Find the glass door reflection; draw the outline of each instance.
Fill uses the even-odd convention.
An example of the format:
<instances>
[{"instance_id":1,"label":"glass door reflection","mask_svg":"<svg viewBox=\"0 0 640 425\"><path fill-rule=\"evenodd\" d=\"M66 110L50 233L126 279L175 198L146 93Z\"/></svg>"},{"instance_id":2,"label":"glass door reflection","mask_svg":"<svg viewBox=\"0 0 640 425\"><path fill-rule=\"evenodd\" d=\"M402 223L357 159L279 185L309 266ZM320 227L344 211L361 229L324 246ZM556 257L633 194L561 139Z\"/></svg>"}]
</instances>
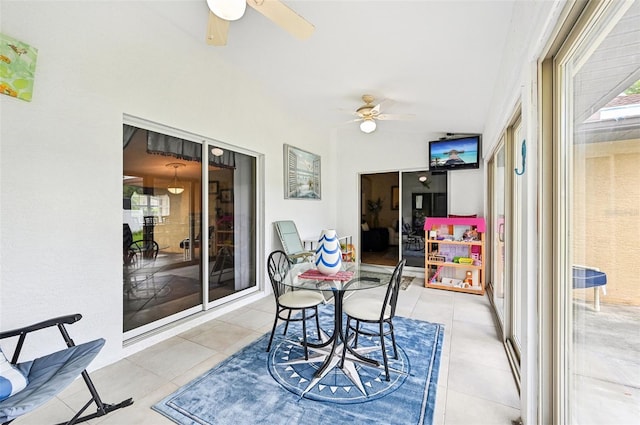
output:
<instances>
[{"instance_id":1,"label":"glass door reflection","mask_svg":"<svg viewBox=\"0 0 640 425\"><path fill-rule=\"evenodd\" d=\"M426 217L447 217L447 172L432 173L423 169L423 171L403 172L401 196L402 208L402 242L401 246L402 258L407 260L406 266L425 268L425 255L424 224Z\"/></svg>"}]
</instances>

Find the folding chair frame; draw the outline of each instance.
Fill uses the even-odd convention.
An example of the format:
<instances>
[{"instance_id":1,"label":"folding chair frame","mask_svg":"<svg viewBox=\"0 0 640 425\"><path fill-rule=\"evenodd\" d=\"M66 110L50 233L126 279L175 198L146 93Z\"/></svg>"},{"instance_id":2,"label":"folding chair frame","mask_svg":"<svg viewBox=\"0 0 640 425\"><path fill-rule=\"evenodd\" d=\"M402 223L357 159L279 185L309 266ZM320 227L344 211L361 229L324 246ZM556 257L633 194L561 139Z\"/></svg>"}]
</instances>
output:
<instances>
[{"instance_id":1,"label":"folding chair frame","mask_svg":"<svg viewBox=\"0 0 640 425\"><path fill-rule=\"evenodd\" d=\"M51 319L21 328L4 332L0 332L0 340L18 336L18 341L10 363L16 365L27 334L32 332L51 327L56 326L59 330L67 346L72 347L76 345L69 335L64 324L72 324L78 321L82 318L82 314L74 314ZM91 395L91 399L67 422L63 422L56 425L69 425L89 420L98 417L103 416L115 410L126 407L134 403L132 397L115 404L109 404L102 401L87 371L83 370L81 374L86 385ZM80 417L85 411L94 401L97 407L96 412ZM5 422L2 425L8 424L16 419Z\"/></svg>"}]
</instances>

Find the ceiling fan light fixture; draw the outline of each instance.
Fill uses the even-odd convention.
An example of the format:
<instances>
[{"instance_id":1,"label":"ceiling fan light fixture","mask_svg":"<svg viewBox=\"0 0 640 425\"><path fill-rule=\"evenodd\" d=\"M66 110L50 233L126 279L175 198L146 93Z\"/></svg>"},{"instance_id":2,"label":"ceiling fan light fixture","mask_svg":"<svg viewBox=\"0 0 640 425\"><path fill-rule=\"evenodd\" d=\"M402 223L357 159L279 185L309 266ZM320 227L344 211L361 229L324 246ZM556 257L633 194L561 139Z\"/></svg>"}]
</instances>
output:
<instances>
[{"instance_id":1,"label":"ceiling fan light fixture","mask_svg":"<svg viewBox=\"0 0 640 425\"><path fill-rule=\"evenodd\" d=\"M418 180L421 182L425 182L427 180L427 176L423 175L421 176L420 176Z\"/></svg>"},{"instance_id":2,"label":"ceiling fan light fixture","mask_svg":"<svg viewBox=\"0 0 640 425\"><path fill-rule=\"evenodd\" d=\"M370 118L365 118L360 125L360 127L361 131L368 134L372 132L376 129L377 126L375 121L374 120Z\"/></svg>"},{"instance_id":3,"label":"ceiling fan light fixture","mask_svg":"<svg viewBox=\"0 0 640 425\"><path fill-rule=\"evenodd\" d=\"M221 148L215 147L211 149L212 156L213 155L219 157L223 155L224 153L224 152Z\"/></svg>"},{"instance_id":4,"label":"ceiling fan light fixture","mask_svg":"<svg viewBox=\"0 0 640 425\"><path fill-rule=\"evenodd\" d=\"M244 15L246 8L246 0L207 0L207 4L212 13L213 13L220 18L229 21L234 21L240 19Z\"/></svg>"}]
</instances>

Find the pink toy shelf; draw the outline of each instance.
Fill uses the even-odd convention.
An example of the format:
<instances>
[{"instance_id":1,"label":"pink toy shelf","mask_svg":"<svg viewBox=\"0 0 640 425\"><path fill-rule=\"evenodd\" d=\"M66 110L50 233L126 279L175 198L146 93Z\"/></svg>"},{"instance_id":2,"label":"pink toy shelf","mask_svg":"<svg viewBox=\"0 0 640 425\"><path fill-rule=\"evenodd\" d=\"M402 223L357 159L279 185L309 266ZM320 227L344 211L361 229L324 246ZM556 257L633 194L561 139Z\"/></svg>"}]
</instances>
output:
<instances>
[{"instance_id":1,"label":"pink toy shelf","mask_svg":"<svg viewBox=\"0 0 640 425\"><path fill-rule=\"evenodd\" d=\"M468 217L455 217L450 218L438 217L430 217L425 219L425 287L484 295L485 290L484 283L484 234L486 230L484 218Z\"/></svg>"}]
</instances>

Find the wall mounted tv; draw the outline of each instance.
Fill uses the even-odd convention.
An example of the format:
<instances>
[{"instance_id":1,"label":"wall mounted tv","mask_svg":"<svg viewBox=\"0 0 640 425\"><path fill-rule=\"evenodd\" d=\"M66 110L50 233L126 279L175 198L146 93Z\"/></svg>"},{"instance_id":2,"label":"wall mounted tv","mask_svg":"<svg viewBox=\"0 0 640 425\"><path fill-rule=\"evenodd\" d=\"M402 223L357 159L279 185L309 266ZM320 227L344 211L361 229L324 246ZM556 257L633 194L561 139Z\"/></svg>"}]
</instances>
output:
<instances>
[{"instance_id":1,"label":"wall mounted tv","mask_svg":"<svg viewBox=\"0 0 640 425\"><path fill-rule=\"evenodd\" d=\"M480 135L459 137L443 139L429 142L429 171L440 171L466 169L474 169L479 168L480 154Z\"/></svg>"}]
</instances>

